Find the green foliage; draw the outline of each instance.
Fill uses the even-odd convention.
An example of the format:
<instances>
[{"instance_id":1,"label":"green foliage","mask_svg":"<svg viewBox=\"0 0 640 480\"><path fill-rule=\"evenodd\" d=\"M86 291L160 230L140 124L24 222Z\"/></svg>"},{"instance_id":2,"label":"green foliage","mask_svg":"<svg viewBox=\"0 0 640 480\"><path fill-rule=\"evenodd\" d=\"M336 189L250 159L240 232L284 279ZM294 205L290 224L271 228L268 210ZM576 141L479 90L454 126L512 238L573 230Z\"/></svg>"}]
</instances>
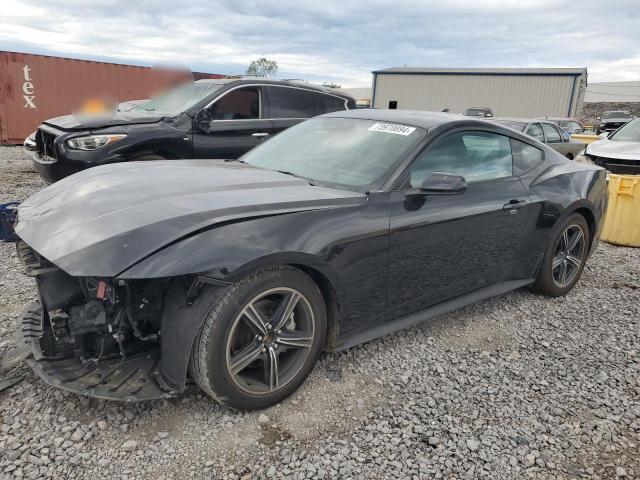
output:
<instances>
[{"instance_id":1,"label":"green foliage","mask_svg":"<svg viewBox=\"0 0 640 480\"><path fill-rule=\"evenodd\" d=\"M268 60L267 58L263 57L252 61L246 71L246 74L253 76L270 77L276 74L278 70L278 66L277 61Z\"/></svg>"}]
</instances>

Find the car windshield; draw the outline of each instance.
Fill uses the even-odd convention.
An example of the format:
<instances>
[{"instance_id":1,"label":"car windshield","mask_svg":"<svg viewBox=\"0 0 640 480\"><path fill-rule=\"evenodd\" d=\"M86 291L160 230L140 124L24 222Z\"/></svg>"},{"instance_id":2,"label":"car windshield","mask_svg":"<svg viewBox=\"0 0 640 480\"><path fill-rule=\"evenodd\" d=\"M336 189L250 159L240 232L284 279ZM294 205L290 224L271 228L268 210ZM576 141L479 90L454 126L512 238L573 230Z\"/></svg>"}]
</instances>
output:
<instances>
[{"instance_id":1,"label":"car windshield","mask_svg":"<svg viewBox=\"0 0 640 480\"><path fill-rule=\"evenodd\" d=\"M631 117L630 113L622 111L613 111L609 112L604 113L602 118L604 119L619 118L631 118Z\"/></svg>"},{"instance_id":2,"label":"car windshield","mask_svg":"<svg viewBox=\"0 0 640 480\"><path fill-rule=\"evenodd\" d=\"M426 134L425 130L412 126L361 119L331 117L311 119L288 129L244 155L240 160L257 167L287 173L307 179L312 183L317 183L344 189L364 192L380 186L402 159L405 153Z\"/></svg>"},{"instance_id":3,"label":"car windshield","mask_svg":"<svg viewBox=\"0 0 640 480\"><path fill-rule=\"evenodd\" d=\"M133 107L130 111L154 112L169 116L174 116L184 112L223 86L222 84L210 83L192 83L179 86L154 97L147 101Z\"/></svg>"},{"instance_id":4,"label":"car windshield","mask_svg":"<svg viewBox=\"0 0 640 480\"><path fill-rule=\"evenodd\" d=\"M527 124L523 122L514 121L506 120L493 120L494 122L499 124L519 131L523 131Z\"/></svg>"},{"instance_id":5,"label":"car windshield","mask_svg":"<svg viewBox=\"0 0 640 480\"><path fill-rule=\"evenodd\" d=\"M640 119L636 119L628 123L615 132L609 139L615 141L633 141L640 142Z\"/></svg>"}]
</instances>

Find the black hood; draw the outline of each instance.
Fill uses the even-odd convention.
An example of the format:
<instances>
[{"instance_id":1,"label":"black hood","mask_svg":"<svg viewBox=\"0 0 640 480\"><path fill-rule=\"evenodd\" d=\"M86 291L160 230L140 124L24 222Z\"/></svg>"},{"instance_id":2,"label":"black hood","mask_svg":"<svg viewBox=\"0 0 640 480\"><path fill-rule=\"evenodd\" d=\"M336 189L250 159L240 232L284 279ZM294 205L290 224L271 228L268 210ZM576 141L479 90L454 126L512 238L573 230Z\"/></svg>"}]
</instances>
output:
<instances>
[{"instance_id":1,"label":"black hood","mask_svg":"<svg viewBox=\"0 0 640 480\"><path fill-rule=\"evenodd\" d=\"M148 123L154 123L163 119L164 117L153 112L131 111L126 112L117 112L108 116L94 116L68 115L52 118L42 123L49 125L57 129L71 131L86 130L124 125Z\"/></svg>"},{"instance_id":2,"label":"black hood","mask_svg":"<svg viewBox=\"0 0 640 480\"><path fill-rule=\"evenodd\" d=\"M45 258L72 275L114 277L150 254L195 233L221 224L251 218L352 205L364 201L364 194L310 185L305 181L286 174L255 168L241 163L206 160L135 162L107 165L86 170L61 180L29 198L20 206L16 231L19 237Z\"/></svg>"}]
</instances>

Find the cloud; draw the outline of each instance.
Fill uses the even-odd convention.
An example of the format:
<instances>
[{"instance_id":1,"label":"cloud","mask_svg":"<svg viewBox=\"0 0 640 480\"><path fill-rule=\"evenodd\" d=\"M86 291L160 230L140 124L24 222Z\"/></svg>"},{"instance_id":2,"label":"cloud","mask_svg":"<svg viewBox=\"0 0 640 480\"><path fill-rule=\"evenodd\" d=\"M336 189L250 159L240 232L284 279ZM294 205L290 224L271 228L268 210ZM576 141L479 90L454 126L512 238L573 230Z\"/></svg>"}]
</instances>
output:
<instances>
[{"instance_id":1,"label":"cloud","mask_svg":"<svg viewBox=\"0 0 640 480\"><path fill-rule=\"evenodd\" d=\"M365 2L329 0L318 2L248 0L241 2L229 0L178 2L95 0L91 2L51 0L45 3L33 0L5 0L0 25L0 45L9 50L146 64L170 60L183 62L194 70L222 73L243 73L250 61L261 56L277 60L282 78L304 78L314 81L332 81L347 86L369 85L371 70L393 66L471 67L530 66L588 66L591 82L636 79L640 76L640 58L636 55L640 44L639 15L636 1L617 1L615 7L602 2L592 4L555 0L532 0L443 1L372 0Z\"/></svg>"}]
</instances>

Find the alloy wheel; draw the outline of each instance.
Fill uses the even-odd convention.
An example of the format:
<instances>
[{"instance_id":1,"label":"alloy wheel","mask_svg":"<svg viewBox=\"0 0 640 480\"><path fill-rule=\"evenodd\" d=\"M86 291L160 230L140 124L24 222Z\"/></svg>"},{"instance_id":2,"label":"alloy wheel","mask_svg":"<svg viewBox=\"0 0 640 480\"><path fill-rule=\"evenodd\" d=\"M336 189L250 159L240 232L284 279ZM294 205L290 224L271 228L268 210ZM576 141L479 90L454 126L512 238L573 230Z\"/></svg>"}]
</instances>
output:
<instances>
[{"instance_id":1,"label":"alloy wheel","mask_svg":"<svg viewBox=\"0 0 640 480\"><path fill-rule=\"evenodd\" d=\"M256 296L246 304L232 325L227 342L226 351L227 370L231 379L236 386L249 394L258 395L270 394L282 388L294 379L303 366L312 347L315 333L315 320L310 303L304 295L295 289L282 287L267 290Z\"/></svg>"},{"instance_id":2,"label":"alloy wheel","mask_svg":"<svg viewBox=\"0 0 640 480\"><path fill-rule=\"evenodd\" d=\"M567 227L562 234L557 243L552 261L552 274L554 283L559 287L564 287L572 283L579 272L583 262L586 248L584 231L581 226L573 224Z\"/></svg>"}]
</instances>

